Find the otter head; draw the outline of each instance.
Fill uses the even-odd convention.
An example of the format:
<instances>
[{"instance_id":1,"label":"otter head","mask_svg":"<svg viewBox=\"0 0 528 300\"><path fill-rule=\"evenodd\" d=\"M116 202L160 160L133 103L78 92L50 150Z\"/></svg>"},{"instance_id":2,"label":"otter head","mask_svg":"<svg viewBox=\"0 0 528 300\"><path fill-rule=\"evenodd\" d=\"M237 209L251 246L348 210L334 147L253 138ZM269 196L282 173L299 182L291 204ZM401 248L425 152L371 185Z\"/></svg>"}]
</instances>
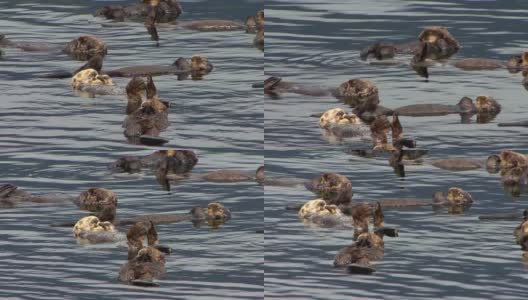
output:
<instances>
[{"instance_id":1,"label":"otter head","mask_svg":"<svg viewBox=\"0 0 528 300\"><path fill-rule=\"evenodd\" d=\"M446 27L434 26L430 26L432 27L427 27L420 33L418 37L421 42L429 43L431 44L446 45L453 48L454 50L458 50L460 48L460 44L458 42L449 32Z\"/></svg>"},{"instance_id":2,"label":"otter head","mask_svg":"<svg viewBox=\"0 0 528 300\"><path fill-rule=\"evenodd\" d=\"M501 169L505 169L515 167L527 167L528 165L528 159L525 155L509 150L508 150L501 151L499 158L500 160L500 165Z\"/></svg>"},{"instance_id":3,"label":"otter head","mask_svg":"<svg viewBox=\"0 0 528 300\"><path fill-rule=\"evenodd\" d=\"M475 101L475 105L478 112L481 113L491 113L495 114L499 113L501 109L501 105L494 99L492 97L486 96L478 96Z\"/></svg>"},{"instance_id":4,"label":"otter head","mask_svg":"<svg viewBox=\"0 0 528 300\"><path fill-rule=\"evenodd\" d=\"M472 196L467 192L457 187L453 187L448 190L448 191L446 199L451 204L449 205L458 206L466 206L470 205L474 201L473 200Z\"/></svg>"},{"instance_id":5,"label":"otter head","mask_svg":"<svg viewBox=\"0 0 528 300\"><path fill-rule=\"evenodd\" d=\"M314 216L328 215L332 215L341 216L343 215L341 211L337 206L333 205L327 205L326 201L322 199L315 199L309 201L303 205L299 211L298 216L303 219Z\"/></svg>"},{"instance_id":6,"label":"otter head","mask_svg":"<svg viewBox=\"0 0 528 300\"><path fill-rule=\"evenodd\" d=\"M244 20L244 24L246 29L246 33L250 33L255 31L255 29L257 26L257 21L255 16L249 16Z\"/></svg>"},{"instance_id":7,"label":"otter head","mask_svg":"<svg viewBox=\"0 0 528 300\"><path fill-rule=\"evenodd\" d=\"M210 70L210 65L207 58L205 56L199 55L193 55L191 58L191 69L194 71L206 71Z\"/></svg>"},{"instance_id":8,"label":"otter head","mask_svg":"<svg viewBox=\"0 0 528 300\"><path fill-rule=\"evenodd\" d=\"M370 125L371 135L373 143L373 149L378 150L393 150L394 148L392 145L388 144L388 139L387 134L392 127L392 125L384 114L380 116L376 117L374 121Z\"/></svg>"},{"instance_id":9,"label":"otter head","mask_svg":"<svg viewBox=\"0 0 528 300\"><path fill-rule=\"evenodd\" d=\"M351 182L345 176L335 173L323 173L323 174L315 178L311 181L305 184L306 188L314 193L323 199L329 204L333 204L337 205L344 204L349 204L353 195Z\"/></svg>"},{"instance_id":10,"label":"otter head","mask_svg":"<svg viewBox=\"0 0 528 300\"><path fill-rule=\"evenodd\" d=\"M103 56L107 54L107 47L105 43L99 39L93 36L81 36L69 42L65 50L65 52L70 54L79 59L83 60L88 59L94 55L98 55Z\"/></svg>"},{"instance_id":11,"label":"otter head","mask_svg":"<svg viewBox=\"0 0 528 300\"><path fill-rule=\"evenodd\" d=\"M111 86L113 85L112 79L107 75L100 75L96 70L92 69L86 69L77 73L72 77L71 84L74 89L79 89L84 86L102 85L106 85Z\"/></svg>"},{"instance_id":12,"label":"otter head","mask_svg":"<svg viewBox=\"0 0 528 300\"><path fill-rule=\"evenodd\" d=\"M208 204L207 211L208 218L214 220L219 220L226 221L230 219L231 218L231 214L230 210L225 207L221 204L217 202L212 202Z\"/></svg>"},{"instance_id":13,"label":"otter head","mask_svg":"<svg viewBox=\"0 0 528 300\"><path fill-rule=\"evenodd\" d=\"M101 222L98 217L94 216L88 216L83 218L82 218L74 225L73 230L75 237L80 237L82 233L95 232L114 232L115 229L112 223L107 221Z\"/></svg>"},{"instance_id":14,"label":"otter head","mask_svg":"<svg viewBox=\"0 0 528 300\"><path fill-rule=\"evenodd\" d=\"M376 86L372 82L368 80L358 79L352 79L341 84L336 91L336 96L341 97L365 98L373 97L378 95L378 90Z\"/></svg>"},{"instance_id":15,"label":"otter head","mask_svg":"<svg viewBox=\"0 0 528 300\"><path fill-rule=\"evenodd\" d=\"M81 193L78 198L79 205L82 209L93 210L100 210L107 206L117 206L117 196L111 191L107 189L101 188L91 188L86 191Z\"/></svg>"},{"instance_id":16,"label":"otter head","mask_svg":"<svg viewBox=\"0 0 528 300\"><path fill-rule=\"evenodd\" d=\"M366 60L371 55L373 55L377 60L381 60L391 58L393 58L395 54L396 49L393 45L381 43L378 42L371 45L363 49L360 53L360 57L362 60Z\"/></svg>"},{"instance_id":17,"label":"otter head","mask_svg":"<svg viewBox=\"0 0 528 300\"><path fill-rule=\"evenodd\" d=\"M132 156L133 157L123 157L116 160L111 166L111 168L117 170L125 172L136 172L140 170L142 166L142 163L140 158Z\"/></svg>"},{"instance_id":18,"label":"otter head","mask_svg":"<svg viewBox=\"0 0 528 300\"><path fill-rule=\"evenodd\" d=\"M265 173L265 166L260 166L256 171L256 179L259 184L264 184L266 180Z\"/></svg>"},{"instance_id":19,"label":"otter head","mask_svg":"<svg viewBox=\"0 0 528 300\"><path fill-rule=\"evenodd\" d=\"M486 161L486 168L489 173L497 173L500 169L501 160L499 156L497 155L489 155Z\"/></svg>"},{"instance_id":20,"label":"otter head","mask_svg":"<svg viewBox=\"0 0 528 300\"><path fill-rule=\"evenodd\" d=\"M138 77L133 77L129 82L126 87L126 92L128 101L126 111L128 115L140 108L144 98L145 98L146 83L142 78Z\"/></svg>"},{"instance_id":21,"label":"otter head","mask_svg":"<svg viewBox=\"0 0 528 300\"><path fill-rule=\"evenodd\" d=\"M363 123L355 114L351 113L347 114L343 109L339 108L335 108L326 111L320 118L319 123L320 128L325 128L330 125L345 124L361 124Z\"/></svg>"}]
</instances>

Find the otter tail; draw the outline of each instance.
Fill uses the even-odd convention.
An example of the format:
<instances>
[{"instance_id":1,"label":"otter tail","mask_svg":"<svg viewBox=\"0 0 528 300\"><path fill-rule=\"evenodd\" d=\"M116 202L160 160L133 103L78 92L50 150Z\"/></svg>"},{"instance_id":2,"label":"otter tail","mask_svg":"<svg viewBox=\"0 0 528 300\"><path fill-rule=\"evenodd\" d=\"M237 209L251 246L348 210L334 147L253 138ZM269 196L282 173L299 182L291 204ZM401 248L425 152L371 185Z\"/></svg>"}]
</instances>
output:
<instances>
[{"instance_id":1,"label":"otter tail","mask_svg":"<svg viewBox=\"0 0 528 300\"><path fill-rule=\"evenodd\" d=\"M503 123L498 123L498 126L501 127L528 127L528 121L521 121L517 122L513 122Z\"/></svg>"},{"instance_id":2,"label":"otter tail","mask_svg":"<svg viewBox=\"0 0 528 300\"><path fill-rule=\"evenodd\" d=\"M160 146L164 144L169 142L169 140L161 137L159 137L148 135L141 135L139 138L139 142L144 145L153 146Z\"/></svg>"},{"instance_id":3,"label":"otter tail","mask_svg":"<svg viewBox=\"0 0 528 300\"><path fill-rule=\"evenodd\" d=\"M375 269L365 265L357 264L352 264L348 266L347 267L346 269L349 274L356 274L369 275L377 271Z\"/></svg>"},{"instance_id":4,"label":"otter tail","mask_svg":"<svg viewBox=\"0 0 528 300\"><path fill-rule=\"evenodd\" d=\"M60 79L71 78L73 75L73 73L68 71L57 71L59 72L50 73L40 74L35 77L40 78L47 78Z\"/></svg>"}]
</instances>

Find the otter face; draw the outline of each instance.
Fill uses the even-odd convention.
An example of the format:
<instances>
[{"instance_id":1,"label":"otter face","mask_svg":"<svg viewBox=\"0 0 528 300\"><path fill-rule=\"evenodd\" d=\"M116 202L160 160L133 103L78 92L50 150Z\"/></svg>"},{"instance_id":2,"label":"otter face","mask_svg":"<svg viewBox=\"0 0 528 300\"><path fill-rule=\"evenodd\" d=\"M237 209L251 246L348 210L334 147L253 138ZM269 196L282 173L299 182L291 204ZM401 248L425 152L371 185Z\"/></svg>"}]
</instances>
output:
<instances>
[{"instance_id":1,"label":"otter face","mask_svg":"<svg viewBox=\"0 0 528 300\"><path fill-rule=\"evenodd\" d=\"M528 166L528 160L526 156L522 154L513 151L507 150L503 150L505 151L501 151L499 159L500 159L500 167L503 169L515 167L524 167Z\"/></svg>"},{"instance_id":2,"label":"otter face","mask_svg":"<svg viewBox=\"0 0 528 300\"><path fill-rule=\"evenodd\" d=\"M97 38L93 36L81 36L69 42L65 50L65 52L69 53L73 55L82 59L85 59L95 55L99 55L103 56L107 54L107 47L105 43Z\"/></svg>"},{"instance_id":3,"label":"otter face","mask_svg":"<svg viewBox=\"0 0 528 300\"><path fill-rule=\"evenodd\" d=\"M216 202L212 202L208 204L207 213L209 219L212 220L223 220L221 221L229 220L231 216L230 210L226 208L221 204Z\"/></svg>"},{"instance_id":4,"label":"otter face","mask_svg":"<svg viewBox=\"0 0 528 300\"><path fill-rule=\"evenodd\" d=\"M458 41L453 37L445 27L435 26L430 26L432 27L427 27L420 33L418 38L422 42L444 46L446 45L452 47L457 51L460 47Z\"/></svg>"},{"instance_id":5,"label":"otter face","mask_svg":"<svg viewBox=\"0 0 528 300\"><path fill-rule=\"evenodd\" d=\"M331 124L361 124L363 123L355 114L351 113L347 114L343 109L339 108L335 108L326 111L320 118L319 125L321 128L325 128Z\"/></svg>"},{"instance_id":6,"label":"otter face","mask_svg":"<svg viewBox=\"0 0 528 300\"><path fill-rule=\"evenodd\" d=\"M367 80L359 79L353 79L341 84L337 90L337 96L345 97L349 97L366 98L378 94L378 90L376 86L371 82Z\"/></svg>"},{"instance_id":7,"label":"otter face","mask_svg":"<svg viewBox=\"0 0 528 300\"><path fill-rule=\"evenodd\" d=\"M83 232L114 232L115 230L113 224L107 221L101 222L98 217L93 216L90 216L82 218L74 225L73 230L75 237L79 237Z\"/></svg>"},{"instance_id":8,"label":"otter face","mask_svg":"<svg viewBox=\"0 0 528 300\"><path fill-rule=\"evenodd\" d=\"M458 206L465 206L470 205L473 201L472 196L467 192L457 187L453 187L448 190L447 197L447 199L451 205Z\"/></svg>"},{"instance_id":9,"label":"otter face","mask_svg":"<svg viewBox=\"0 0 528 300\"><path fill-rule=\"evenodd\" d=\"M475 101L475 105L479 113L496 113L500 112L501 108L500 104L495 100L491 97L487 96L478 96Z\"/></svg>"},{"instance_id":10,"label":"otter face","mask_svg":"<svg viewBox=\"0 0 528 300\"><path fill-rule=\"evenodd\" d=\"M148 247L140 249L137 254L135 258L136 262L149 263L159 263L164 264L165 262L165 254L157 249L157 248L150 246L148 246Z\"/></svg>"},{"instance_id":11,"label":"otter face","mask_svg":"<svg viewBox=\"0 0 528 300\"><path fill-rule=\"evenodd\" d=\"M337 206L333 205L327 205L325 200L321 199L317 199L306 202L299 211L298 216L303 219L309 217L313 216L328 215L342 216L343 214Z\"/></svg>"},{"instance_id":12,"label":"otter face","mask_svg":"<svg viewBox=\"0 0 528 300\"><path fill-rule=\"evenodd\" d=\"M112 191L102 188L90 188L89 190L81 193L78 198L81 208L92 210L96 210L101 209L106 206L117 206L117 197Z\"/></svg>"},{"instance_id":13,"label":"otter face","mask_svg":"<svg viewBox=\"0 0 528 300\"><path fill-rule=\"evenodd\" d=\"M193 55L191 58L191 69L194 71L205 71L209 69L209 65L208 60L205 56L197 55Z\"/></svg>"},{"instance_id":14,"label":"otter face","mask_svg":"<svg viewBox=\"0 0 528 300\"><path fill-rule=\"evenodd\" d=\"M100 75L96 70L92 69L86 69L79 72L72 77L71 84L74 89L79 89L83 86L90 85L107 85L112 86L113 84L112 79L107 75Z\"/></svg>"}]
</instances>

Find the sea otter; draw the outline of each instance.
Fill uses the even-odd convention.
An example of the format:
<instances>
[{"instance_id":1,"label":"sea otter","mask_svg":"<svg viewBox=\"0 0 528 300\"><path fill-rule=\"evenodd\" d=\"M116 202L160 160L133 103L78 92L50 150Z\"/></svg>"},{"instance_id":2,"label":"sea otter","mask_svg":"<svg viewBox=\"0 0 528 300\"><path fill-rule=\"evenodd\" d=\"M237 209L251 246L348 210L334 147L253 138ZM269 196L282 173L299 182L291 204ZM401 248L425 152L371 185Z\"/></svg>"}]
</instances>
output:
<instances>
[{"instance_id":1,"label":"sea otter","mask_svg":"<svg viewBox=\"0 0 528 300\"><path fill-rule=\"evenodd\" d=\"M169 125L168 118L168 106L159 99L156 88L154 84L151 76L148 75L146 84L143 79L136 77L131 79L126 88L128 96L127 112L128 114L123 123L124 135L134 142L139 139L139 142L146 143L143 141L148 140L150 144L157 141L161 144L167 142L167 140L157 138L162 130L166 129ZM144 90L146 90L146 100L142 96Z\"/></svg>"},{"instance_id":2,"label":"sea otter","mask_svg":"<svg viewBox=\"0 0 528 300\"><path fill-rule=\"evenodd\" d=\"M346 113L343 109L339 108L335 108L328 110L322 114L319 120L319 127L325 130L325 134L329 135L341 137L366 137L370 135L370 127L363 122L359 117L352 113Z\"/></svg>"},{"instance_id":3,"label":"sea otter","mask_svg":"<svg viewBox=\"0 0 528 300\"><path fill-rule=\"evenodd\" d=\"M211 72L213 68L213 66L206 57L199 55L193 55L190 60L185 58L179 58L171 65L143 65L119 68L112 70L102 70L103 60L102 56L95 56L89 60L86 64L82 66L73 72L67 71L63 71L41 74L37 77L44 78L70 78L74 76L80 71L88 69L93 69L97 71L99 75L106 75L112 77L125 77L148 76L158 76L172 74L178 75L178 79L181 80L187 79L190 75L193 79L200 79L205 75Z\"/></svg>"},{"instance_id":4,"label":"sea otter","mask_svg":"<svg viewBox=\"0 0 528 300\"><path fill-rule=\"evenodd\" d=\"M115 5L105 6L95 11L94 16L101 17L118 21L126 21L124 20L138 21L142 22L147 17L153 5L155 7L156 19L157 22L170 22L177 18L182 12L182 8L178 0L162 0L160 1L144 1L124 6L120 5ZM159 2L154 5L150 2Z\"/></svg>"},{"instance_id":5,"label":"sea otter","mask_svg":"<svg viewBox=\"0 0 528 300\"><path fill-rule=\"evenodd\" d=\"M427 45L427 51L422 52L421 54L423 58L438 59L448 58L460 50L460 45L457 40L453 37L445 27L431 26L426 28L418 35L418 41L399 44L393 44L381 42L377 42L361 50L360 55L361 59L366 60L371 57L373 57L378 60L392 58L397 54L415 54L424 49L424 45Z\"/></svg>"},{"instance_id":6,"label":"sea otter","mask_svg":"<svg viewBox=\"0 0 528 300\"><path fill-rule=\"evenodd\" d=\"M341 219L345 220L346 219L343 213L336 205L328 204L325 200L321 199L317 199L306 202L301 208L298 213L299 218L308 224L316 224L322 227L335 227L339 221L337 220Z\"/></svg>"},{"instance_id":7,"label":"sea otter","mask_svg":"<svg viewBox=\"0 0 528 300\"><path fill-rule=\"evenodd\" d=\"M175 173L185 173L191 171L198 161L198 159L194 151L190 150L158 150L149 155L141 156L128 156L120 158L110 165L111 169L122 172L137 172L144 168L156 167L162 161L166 158L169 158L172 168Z\"/></svg>"},{"instance_id":8,"label":"sea otter","mask_svg":"<svg viewBox=\"0 0 528 300\"><path fill-rule=\"evenodd\" d=\"M15 42L8 39L4 35L0 35L0 48L18 48L27 51L60 51L69 55L73 58L79 60L87 60L92 57L97 55L99 56L103 56L107 54L107 46L103 41L94 36L81 36L71 41L65 46L46 44L48 43L28 42Z\"/></svg>"},{"instance_id":9,"label":"sea otter","mask_svg":"<svg viewBox=\"0 0 528 300\"><path fill-rule=\"evenodd\" d=\"M515 228L513 233L515 237L516 241L517 244L521 246L521 250L526 251L528 251L528 209L523 210L523 218L520 224Z\"/></svg>"},{"instance_id":10,"label":"sea otter","mask_svg":"<svg viewBox=\"0 0 528 300\"><path fill-rule=\"evenodd\" d=\"M169 254L163 252L157 247L159 244L158 235L153 222L137 222L129 228L127 233L128 249L128 262L123 265L119 272L119 281L129 284L143 286L160 286L153 281L165 272L165 254ZM143 244L146 237L148 243L146 247Z\"/></svg>"},{"instance_id":11,"label":"sea otter","mask_svg":"<svg viewBox=\"0 0 528 300\"><path fill-rule=\"evenodd\" d=\"M381 206L378 202L375 207L374 212L371 206L367 204L356 206L352 213L354 228L354 237L355 243L340 250L336 255L334 259L334 267L346 267L349 273L362 274L370 274L376 271L370 265L370 261L382 260L384 253L384 243L383 239L384 235L388 235L394 237L398 236L398 230L393 229L385 230L384 218ZM373 216L373 232L369 232L369 218Z\"/></svg>"},{"instance_id":12,"label":"sea otter","mask_svg":"<svg viewBox=\"0 0 528 300\"><path fill-rule=\"evenodd\" d=\"M335 173L323 173L305 184L306 189L311 191L318 196L325 200L327 204L346 207L346 206L350 205L353 194L352 189L352 184L348 178L342 175Z\"/></svg>"},{"instance_id":13,"label":"sea otter","mask_svg":"<svg viewBox=\"0 0 528 300\"><path fill-rule=\"evenodd\" d=\"M76 73L72 78L71 85L76 95L84 96L89 97L93 97L96 95L120 95L124 94L124 90L116 86L108 75L102 75L98 73L95 69L85 69Z\"/></svg>"}]
</instances>

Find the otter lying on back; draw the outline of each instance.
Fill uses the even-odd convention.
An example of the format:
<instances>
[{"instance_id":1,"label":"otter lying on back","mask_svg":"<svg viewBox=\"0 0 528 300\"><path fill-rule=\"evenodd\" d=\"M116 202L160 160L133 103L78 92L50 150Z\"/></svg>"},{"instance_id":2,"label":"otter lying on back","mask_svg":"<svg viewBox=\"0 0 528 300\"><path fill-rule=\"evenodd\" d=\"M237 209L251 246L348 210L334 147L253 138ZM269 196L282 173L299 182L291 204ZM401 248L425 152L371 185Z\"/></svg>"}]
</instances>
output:
<instances>
[{"instance_id":1,"label":"otter lying on back","mask_svg":"<svg viewBox=\"0 0 528 300\"><path fill-rule=\"evenodd\" d=\"M94 36L81 36L69 42L66 46L56 45L51 45L46 43L30 42L14 42L6 38L5 35L0 35L0 48L18 48L27 51L53 51L58 50L69 55L78 60L87 60L92 57L97 55L99 56L103 56L107 54L107 46L103 41Z\"/></svg>"},{"instance_id":2,"label":"otter lying on back","mask_svg":"<svg viewBox=\"0 0 528 300\"><path fill-rule=\"evenodd\" d=\"M361 59L365 60L372 56L378 60L392 58L397 54L417 54L427 43L427 51L421 53L423 59L427 58L434 59L442 59L450 57L460 49L460 45L457 40L453 37L445 27L431 26L426 28L418 35L418 41L414 42L398 44L393 44L378 42L371 45L363 49L360 54Z\"/></svg>"},{"instance_id":3,"label":"otter lying on back","mask_svg":"<svg viewBox=\"0 0 528 300\"><path fill-rule=\"evenodd\" d=\"M102 17L118 21L126 21L124 20L138 21L142 22L146 18L150 11L152 6L154 6L156 10L156 22L168 22L177 18L182 12L182 8L180 4L177 0L162 0L156 5L151 5L150 1L144 1L140 3L137 3L124 6L120 5L109 5L96 10L94 14L95 17Z\"/></svg>"}]
</instances>

